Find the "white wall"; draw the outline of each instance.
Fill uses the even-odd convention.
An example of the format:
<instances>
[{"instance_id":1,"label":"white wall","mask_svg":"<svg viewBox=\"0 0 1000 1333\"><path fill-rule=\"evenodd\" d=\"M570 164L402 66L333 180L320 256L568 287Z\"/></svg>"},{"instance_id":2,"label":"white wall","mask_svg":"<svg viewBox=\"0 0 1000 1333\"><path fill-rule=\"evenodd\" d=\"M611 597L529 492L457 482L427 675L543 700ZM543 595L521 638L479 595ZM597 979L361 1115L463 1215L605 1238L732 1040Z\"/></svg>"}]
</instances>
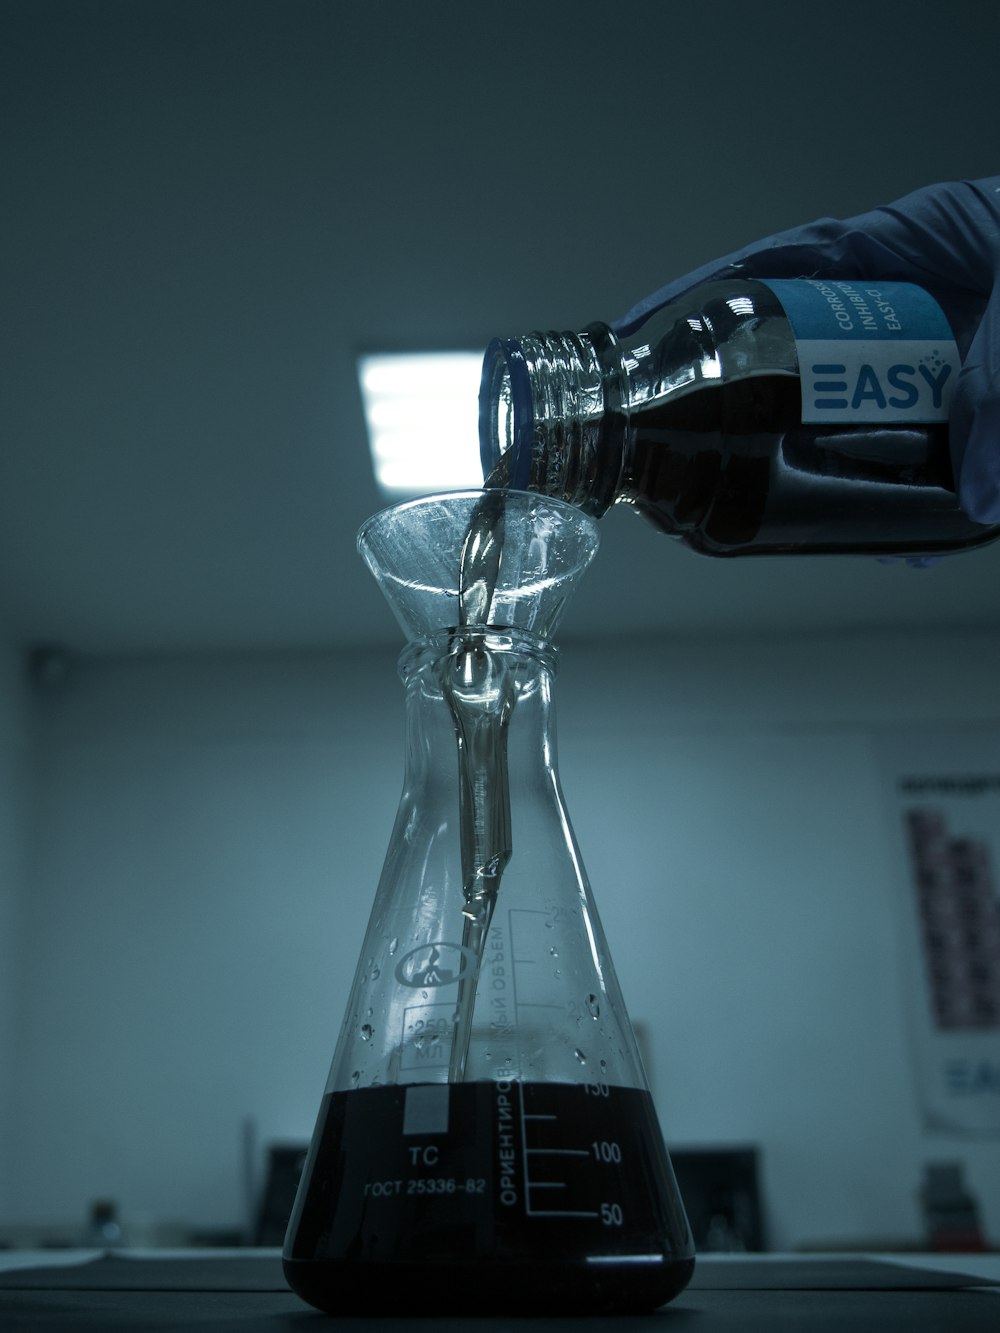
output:
<instances>
[{"instance_id":1,"label":"white wall","mask_svg":"<svg viewBox=\"0 0 1000 1333\"><path fill-rule=\"evenodd\" d=\"M916 1192L925 1160L962 1160L993 1237L1000 1235L1000 1139L978 1142L928 1134L921 1127L905 1003L895 855L877 757L879 737L897 730L1000 721L996 690L1000 636L964 639L872 638L765 644L720 642L564 658L560 700L563 710L561 766L570 807L634 1019L647 1023L653 1042L653 1079L666 1135L673 1144L750 1141L762 1144L774 1246L920 1236ZM598 689L602 700L586 723L587 702Z\"/></svg>"},{"instance_id":2,"label":"white wall","mask_svg":"<svg viewBox=\"0 0 1000 1333\"><path fill-rule=\"evenodd\" d=\"M398 800L402 757L402 697L392 654L85 663L42 700L33 884L25 905L20 1006L27 1029L16 1074L18 1154L12 1216L42 1222L82 1217L89 1198L111 1194L129 1217L227 1226L245 1219L240 1140L243 1118L253 1116L261 1139L309 1136ZM760 1142L774 1245L919 1235L915 1193L925 1159L962 1159L995 1238L1000 1236L1000 1201L995 1198L1000 1145L930 1138L920 1126L906 1041L890 846L870 739L885 724L996 721L1000 636L963 640L635 643L612 650L566 645L557 696L563 785L630 1009L649 1028L653 1086L669 1142Z\"/></svg>"}]
</instances>

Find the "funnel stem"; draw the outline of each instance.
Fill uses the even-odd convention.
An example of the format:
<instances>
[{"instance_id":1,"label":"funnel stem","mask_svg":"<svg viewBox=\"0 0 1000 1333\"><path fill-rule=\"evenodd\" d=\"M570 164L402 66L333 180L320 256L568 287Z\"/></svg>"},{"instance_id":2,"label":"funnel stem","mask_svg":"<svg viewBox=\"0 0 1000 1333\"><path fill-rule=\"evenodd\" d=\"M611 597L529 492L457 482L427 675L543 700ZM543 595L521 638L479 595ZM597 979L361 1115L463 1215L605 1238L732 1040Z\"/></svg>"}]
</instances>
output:
<instances>
[{"instance_id":1,"label":"funnel stem","mask_svg":"<svg viewBox=\"0 0 1000 1333\"><path fill-rule=\"evenodd\" d=\"M480 634L458 632L452 652L441 663L441 684L455 723L459 773L459 824L464 907L463 946L473 954L476 964L460 981L448 1081L462 1082L471 1035L480 966L503 872L513 853L507 751L508 726L515 699L511 671L504 659L486 648Z\"/></svg>"}]
</instances>

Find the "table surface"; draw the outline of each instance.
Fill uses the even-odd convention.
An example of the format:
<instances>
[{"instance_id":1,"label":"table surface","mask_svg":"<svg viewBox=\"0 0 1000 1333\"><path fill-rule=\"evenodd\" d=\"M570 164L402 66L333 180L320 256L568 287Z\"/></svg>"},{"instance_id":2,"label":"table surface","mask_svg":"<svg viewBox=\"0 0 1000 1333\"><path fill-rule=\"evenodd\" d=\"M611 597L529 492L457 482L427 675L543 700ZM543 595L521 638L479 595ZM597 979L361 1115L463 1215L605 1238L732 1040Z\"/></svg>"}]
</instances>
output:
<instances>
[{"instance_id":1,"label":"table surface","mask_svg":"<svg viewBox=\"0 0 1000 1333\"><path fill-rule=\"evenodd\" d=\"M996 1333L1000 1328L1000 1255L858 1255L769 1255L700 1257L690 1286L675 1301L653 1314L629 1317L624 1323L636 1333L722 1333L729 1330L793 1333L870 1333ZM286 1289L277 1250L191 1251L0 1251L0 1327L7 1333L98 1333L159 1333L187 1329L298 1333L334 1326ZM622 1317L557 1318L484 1316L474 1322L487 1333L560 1327L597 1333L622 1327ZM335 1327L346 1332L399 1333L415 1328L414 1318L340 1318ZM469 1318L432 1318L433 1333L469 1328ZM434 1316L432 1293L425 1314Z\"/></svg>"}]
</instances>

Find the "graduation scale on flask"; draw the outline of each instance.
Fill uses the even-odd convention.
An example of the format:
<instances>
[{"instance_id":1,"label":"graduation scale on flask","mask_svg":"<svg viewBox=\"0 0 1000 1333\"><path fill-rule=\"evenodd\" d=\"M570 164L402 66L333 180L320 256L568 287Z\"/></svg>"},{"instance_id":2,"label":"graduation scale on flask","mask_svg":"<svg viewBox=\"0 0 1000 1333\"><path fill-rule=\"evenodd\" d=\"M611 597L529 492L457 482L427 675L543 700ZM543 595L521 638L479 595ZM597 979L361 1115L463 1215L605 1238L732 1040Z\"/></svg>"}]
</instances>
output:
<instances>
[{"instance_id":1,"label":"graduation scale on flask","mask_svg":"<svg viewBox=\"0 0 1000 1333\"><path fill-rule=\"evenodd\" d=\"M359 547L408 639L399 664L406 700L405 765L400 803L320 1113L286 1237L283 1265L290 1284L305 1300L329 1312L629 1311L655 1309L685 1287L694 1265L692 1240L557 775L552 696L556 656L551 639L569 597L597 551L597 523L560 500L511 490L437 495L394 507L371 518L359 533Z\"/></svg>"}]
</instances>

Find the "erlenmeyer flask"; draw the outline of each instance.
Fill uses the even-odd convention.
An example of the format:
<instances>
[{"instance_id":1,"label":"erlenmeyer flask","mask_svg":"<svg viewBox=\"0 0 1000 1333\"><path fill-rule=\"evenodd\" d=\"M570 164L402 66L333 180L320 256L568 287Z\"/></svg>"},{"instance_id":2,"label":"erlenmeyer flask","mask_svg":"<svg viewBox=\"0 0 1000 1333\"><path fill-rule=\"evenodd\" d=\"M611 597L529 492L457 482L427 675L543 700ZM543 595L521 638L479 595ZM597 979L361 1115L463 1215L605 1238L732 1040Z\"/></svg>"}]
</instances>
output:
<instances>
[{"instance_id":1,"label":"erlenmeyer flask","mask_svg":"<svg viewBox=\"0 0 1000 1333\"><path fill-rule=\"evenodd\" d=\"M329 1312L629 1311L654 1309L685 1287L693 1268L693 1245L629 1022L561 793L556 767L551 692L555 666L551 637L569 594L597 550L596 524L577 509L545 496L506 492L441 495L387 509L362 527L358 544L410 640L399 661L406 694L406 755L402 797L325 1094L286 1238L283 1263L289 1284L307 1301Z\"/></svg>"}]
</instances>

